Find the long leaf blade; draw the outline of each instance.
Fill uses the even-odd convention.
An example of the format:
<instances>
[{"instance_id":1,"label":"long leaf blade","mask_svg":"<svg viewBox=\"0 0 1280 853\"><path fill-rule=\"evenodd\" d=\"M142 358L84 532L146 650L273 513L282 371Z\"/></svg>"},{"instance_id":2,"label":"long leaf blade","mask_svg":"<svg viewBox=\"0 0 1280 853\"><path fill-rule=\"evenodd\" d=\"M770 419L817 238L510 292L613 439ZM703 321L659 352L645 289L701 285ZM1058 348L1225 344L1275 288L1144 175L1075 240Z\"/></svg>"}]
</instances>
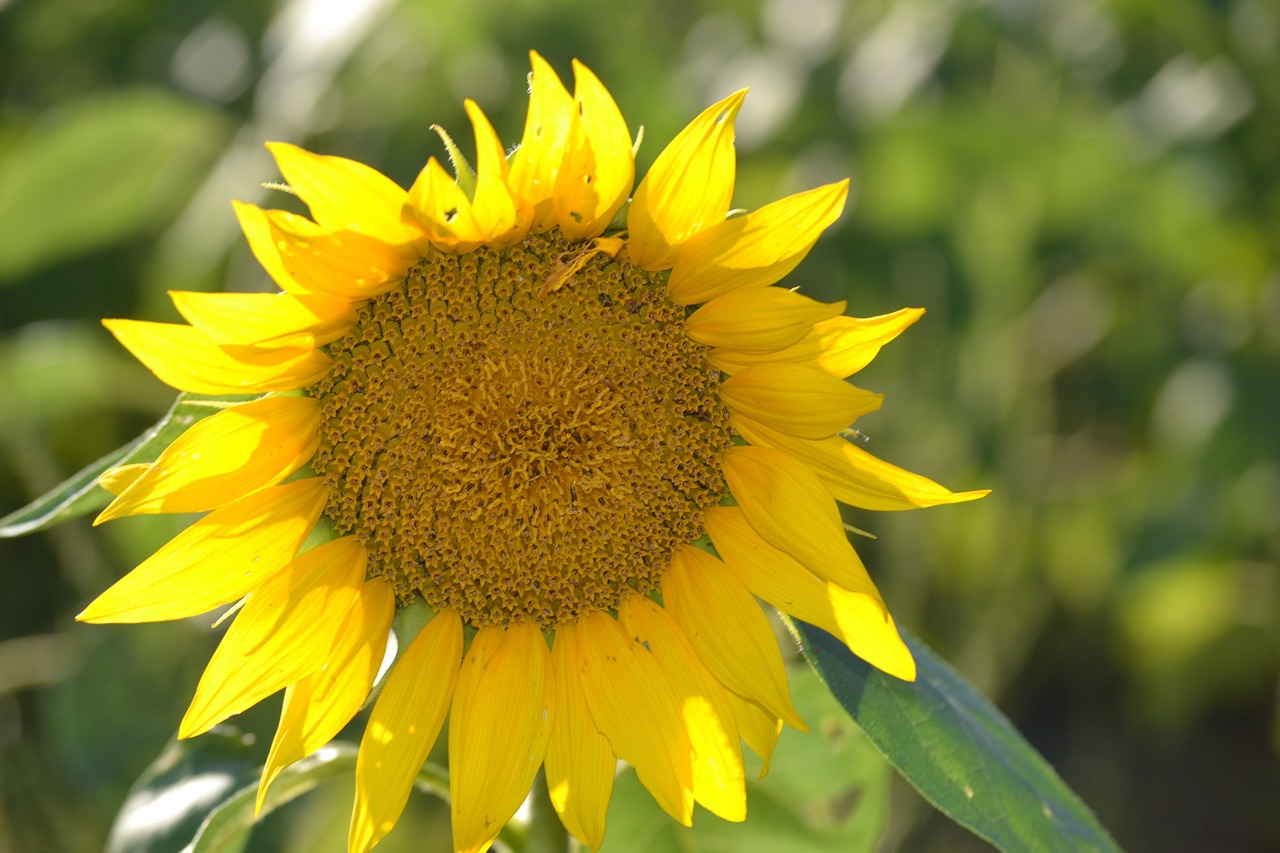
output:
<instances>
[{"instance_id":1,"label":"long leaf blade","mask_svg":"<svg viewBox=\"0 0 1280 853\"><path fill-rule=\"evenodd\" d=\"M796 622L806 656L827 682L828 687L889 762L936 808L1002 850L1098 851L1102 853L1118 853L1120 848L1078 797L1005 717L917 638L901 632L917 661L919 676L915 683L903 682L878 671L853 655L838 639L816 627Z\"/></svg>"},{"instance_id":2,"label":"long leaf blade","mask_svg":"<svg viewBox=\"0 0 1280 853\"><path fill-rule=\"evenodd\" d=\"M98 479L105 470L124 464L153 461L170 444L194 423L231 405L256 398L251 396L216 397L182 393L161 420L136 439L91 463L55 487L26 505L0 519L0 538L12 538L45 529L63 521L102 508L110 502L112 496L98 485Z\"/></svg>"}]
</instances>

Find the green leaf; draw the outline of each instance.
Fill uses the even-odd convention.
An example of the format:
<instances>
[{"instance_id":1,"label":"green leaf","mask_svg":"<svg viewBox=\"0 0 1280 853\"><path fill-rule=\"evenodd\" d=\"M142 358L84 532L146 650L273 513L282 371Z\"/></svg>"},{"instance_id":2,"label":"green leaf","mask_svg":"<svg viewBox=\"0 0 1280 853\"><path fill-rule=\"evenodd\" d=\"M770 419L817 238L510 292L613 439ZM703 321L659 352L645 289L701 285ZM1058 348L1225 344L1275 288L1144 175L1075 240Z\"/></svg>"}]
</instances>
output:
<instances>
[{"instance_id":1,"label":"green leaf","mask_svg":"<svg viewBox=\"0 0 1280 853\"><path fill-rule=\"evenodd\" d=\"M0 284L16 282L24 275L51 262L111 243L159 223L175 212L203 178L203 167L217 152L226 134L226 120L213 109L155 91L139 90L101 96L66 107L55 121L37 125L0 157L0 221L5 222L5 239L0 242Z\"/></svg>"},{"instance_id":2,"label":"green leaf","mask_svg":"<svg viewBox=\"0 0 1280 853\"><path fill-rule=\"evenodd\" d=\"M172 742L133 787L111 831L106 850L111 853L240 853L260 816L254 813L264 750L236 728L223 725L198 738ZM333 778L355 772L357 747L337 740L283 770L272 785L263 803L262 816Z\"/></svg>"},{"instance_id":3,"label":"green leaf","mask_svg":"<svg viewBox=\"0 0 1280 853\"><path fill-rule=\"evenodd\" d=\"M98 478L107 469L125 464L155 461L162 451L194 423L231 405L253 399L253 395L218 397L183 393L159 422L133 441L95 461L29 504L0 519L0 538L10 538L41 530L68 519L102 508L110 502L112 496L98 485Z\"/></svg>"},{"instance_id":4,"label":"green leaf","mask_svg":"<svg viewBox=\"0 0 1280 853\"><path fill-rule=\"evenodd\" d=\"M337 776L354 773L358 749L355 745L336 740L286 768L271 785L263 804L263 815ZM183 849L183 853L234 853L243 845L259 817L255 812L258 784L256 773L253 781L236 792L208 813L191 843Z\"/></svg>"},{"instance_id":5,"label":"green leaf","mask_svg":"<svg viewBox=\"0 0 1280 853\"><path fill-rule=\"evenodd\" d=\"M228 726L219 726L199 739L172 742L134 785L112 828L106 847L106 853L172 853L190 842L212 811L236 791L256 781L261 758L253 748L253 739Z\"/></svg>"},{"instance_id":6,"label":"green leaf","mask_svg":"<svg viewBox=\"0 0 1280 853\"><path fill-rule=\"evenodd\" d=\"M806 655L835 696L890 763L936 808L1003 851L1120 851L1117 845L1088 809L1040 755L1022 737L1009 721L991 704L921 642L903 630L902 635L914 655L919 671L917 682L908 683L878 671L852 654L837 638L811 625L795 622Z\"/></svg>"}]
</instances>

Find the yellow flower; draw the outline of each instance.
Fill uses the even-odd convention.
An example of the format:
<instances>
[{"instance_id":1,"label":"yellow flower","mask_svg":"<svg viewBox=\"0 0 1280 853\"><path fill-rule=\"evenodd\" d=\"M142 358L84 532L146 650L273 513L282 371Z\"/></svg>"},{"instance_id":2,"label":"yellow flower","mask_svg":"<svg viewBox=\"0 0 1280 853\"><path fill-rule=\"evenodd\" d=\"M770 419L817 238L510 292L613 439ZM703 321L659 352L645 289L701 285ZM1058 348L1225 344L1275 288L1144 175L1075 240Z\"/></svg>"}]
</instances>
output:
<instances>
[{"instance_id":1,"label":"yellow flower","mask_svg":"<svg viewBox=\"0 0 1280 853\"><path fill-rule=\"evenodd\" d=\"M800 193L743 215L729 216L735 173L733 125L743 91L710 106L670 143L635 190L620 229L612 225L633 191L633 136L608 91L578 62L572 96L540 55L532 54L531 101L522 143L509 158L485 116L468 100L478 155L456 181L432 158L407 192L368 166L278 143L268 146L313 219L239 203L235 210L252 249L283 293L171 294L188 326L112 319L105 324L159 379L185 392L258 396L195 424L153 463L115 468L101 482L117 496L98 521L147 512L208 513L93 602L78 618L94 623L179 619L243 600L182 721L180 737L193 737L283 688L286 697L259 796L284 767L328 742L360 709L375 682L396 607L424 601L431 618L396 660L374 705L360 748L349 849L367 852L393 827L447 715L454 844L461 852L487 849L544 767L553 803L569 832L594 849L601 843L616 761L624 758L670 816L688 826L695 801L729 821L746 816L741 740L768 762L782 723L806 728L790 700L782 656L757 598L837 635L871 665L911 680L916 666L843 528L836 501L872 510L898 510L972 499L873 458L840 433L882 398L844 382L923 312L913 309L864 320L775 284L794 268L844 207L847 181Z\"/></svg>"}]
</instances>

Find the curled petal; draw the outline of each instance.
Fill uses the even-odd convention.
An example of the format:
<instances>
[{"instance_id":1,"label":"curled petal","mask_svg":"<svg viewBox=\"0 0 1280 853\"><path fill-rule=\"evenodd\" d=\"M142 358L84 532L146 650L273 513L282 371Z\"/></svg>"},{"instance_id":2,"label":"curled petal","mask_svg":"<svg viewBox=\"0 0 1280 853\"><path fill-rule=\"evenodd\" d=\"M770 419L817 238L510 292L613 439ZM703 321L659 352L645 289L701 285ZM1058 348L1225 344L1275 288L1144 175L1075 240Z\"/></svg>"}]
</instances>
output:
<instances>
[{"instance_id":1,"label":"curled petal","mask_svg":"<svg viewBox=\"0 0 1280 853\"><path fill-rule=\"evenodd\" d=\"M306 292L341 300L364 300L391 290L402 278L417 257L389 244L357 231L341 230L318 233L296 227L296 219L280 215L280 211L265 211L271 236L281 263L290 278L300 284Z\"/></svg>"},{"instance_id":2,"label":"curled petal","mask_svg":"<svg viewBox=\"0 0 1280 853\"><path fill-rule=\"evenodd\" d=\"M806 464L817 476L835 499L855 507L881 511L907 510L974 500L989 494L989 490L953 492L931 480L881 460L841 436L815 440L801 439L739 414L732 414L729 422L750 444L781 450Z\"/></svg>"},{"instance_id":3,"label":"curled petal","mask_svg":"<svg viewBox=\"0 0 1280 853\"><path fill-rule=\"evenodd\" d=\"M727 691L727 698L734 715L743 740L762 761L762 767L758 778L764 778L769 772L772 755L783 726L783 720L756 703L731 691Z\"/></svg>"},{"instance_id":4,"label":"curled petal","mask_svg":"<svg viewBox=\"0 0 1280 853\"><path fill-rule=\"evenodd\" d=\"M814 368L843 379L862 369L874 359L880 349L923 315L923 309L905 308L887 315L870 318L860 318L841 316L817 322L805 336L792 345L771 353L747 353L728 348L718 348L708 354L709 361L727 374L734 374L759 363L791 363Z\"/></svg>"},{"instance_id":5,"label":"curled petal","mask_svg":"<svg viewBox=\"0 0 1280 853\"><path fill-rule=\"evenodd\" d=\"M472 204L474 217L479 231L474 235L462 235L466 239L475 239L487 246L504 247L519 241L527 234L532 219L533 209L512 193L507 184L509 166L504 149L492 126L475 102L468 99L465 103L465 108L472 123L477 144L477 178L475 194Z\"/></svg>"},{"instance_id":6,"label":"curled petal","mask_svg":"<svg viewBox=\"0 0 1280 853\"><path fill-rule=\"evenodd\" d=\"M573 119L574 100L549 64L537 52L531 52L530 103L521 144L512 157L508 182L512 192L534 210L532 229L541 232L555 225L553 202L556 183Z\"/></svg>"},{"instance_id":7,"label":"curled petal","mask_svg":"<svg viewBox=\"0 0 1280 853\"><path fill-rule=\"evenodd\" d=\"M713 224L688 239L681 248L678 263L673 267L668 285L668 293L679 305L697 304L739 288L761 287L776 283L793 270L808 253L822 232L838 218L843 209L848 191L848 179L779 200L748 214Z\"/></svg>"},{"instance_id":8,"label":"curled petal","mask_svg":"<svg viewBox=\"0 0 1280 853\"><path fill-rule=\"evenodd\" d=\"M150 468L151 463L132 463L115 467L107 470L98 478L98 484L105 490L115 496L119 496L143 474Z\"/></svg>"},{"instance_id":9,"label":"curled petal","mask_svg":"<svg viewBox=\"0 0 1280 853\"><path fill-rule=\"evenodd\" d=\"M816 475L801 462L781 451L755 446L738 446L725 451L723 468L731 493L756 532L767 542L791 555L815 574L850 589L859 589L866 575L865 568L847 539L837 506Z\"/></svg>"},{"instance_id":10,"label":"curled petal","mask_svg":"<svg viewBox=\"0 0 1280 853\"><path fill-rule=\"evenodd\" d=\"M816 369L790 364L760 364L724 380L719 390L721 398L732 410L802 438L817 439L830 437L848 426L861 415L877 410L882 403L883 395L865 391Z\"/></svg>"},{"instance_id":11,"label":"curled petal","mask_svg":"<svg viewBox=\"0 0 1280 853\"><path fill-rule=\"evenodd\" d=\"M784 552L770 545L756 533L739 507L716 507L707 514L707 529L726 564L739 576L754 595L795 617L818 626L839 638L857 655L883 671L906 680L915 679L914 659L902 640L873 582L864 572L858 587L846 588L820 579Z\"/></svg>"},{"instance_id":12,"label":"curled petal","mask_svg":"<svg viewBox=\"0 0 1280 853\"><path fill-rule=\"evenodd\" d=\"M556 176L553 207L556 221L564 235L572 240L584 240L601 235L626 200L634 181L634 154L626 122L612 97L599 80L588 68L575 60L573 64L575 76L574 107L563 157Z\"/></svg>"},{"instance_id":13,"label":"curled petal","mask_svg":"<svg viewBox=\"0 0 1280 853\"><path fill-rule=\"evenodd\" d=\"M801 339L819 322L842 314L847 304L843 301L831 304L819 302L796 292L780 288L769 287L733 291L712 299L686 319L686 332L690 338L705 345L752 353L769 353L788 347Z\"/></svg>"},{"instance_id":14,"label":"curled petal","mask_svg":"<svg viewBox=\"0 0 1280 853\"><path fill-rule=\"evenodd\" d=\"M288 143L273 142L266 144L287 182L309 208L316 221L328 230L344 230L362 233L391 245L398 245L412 240L415 235L404 228L399 215L406 191L376 170L362 163L344 158L315 154Z\"/></svg>"},{"instance_id":15,"label":"curled petal","mask_svg":"<svg viewBox=\"0 0 1280 853\"><path fill-rule=\"evenodd\" d=\"M333 362L324 352L309 348L287 348L219 347L202 331L186 325L109 318L102 323L119 341L161 381L181 391L214 395L262 393L293 390L309 386L327 373Z\"/></svg>"},{"instance_id":16,"label":"curled petal","mask_svg":"<svg viewBox=\"0 0 1280 853\"><path fill-rule=\"evenodd\" d=\"M661 153L637 189L628 216L629 250L633 263L647 270L668 269L676 263L685 242L704 230L724 221L729 209L735 181L734 119L746 95L746 90L741 90L714 104L692 121Z\"/></svg>"},{"instance_id":17,"label":"curled petal","mask_svg":"<svg viewBox=\"0 0 1280 853\"><path fill-rule=\"evenodd\" d=\"M252 253L275 283L283 290L296 295L314 295L312 291L294 278L286 268L281 258L266 210L252 204L236 201L232 201L234 211ZM305 217L283 211L275 210L272 214L276 221L284 222L292 232L314 235L323 233L327 230Z\"/></svg>"}]
</instances>

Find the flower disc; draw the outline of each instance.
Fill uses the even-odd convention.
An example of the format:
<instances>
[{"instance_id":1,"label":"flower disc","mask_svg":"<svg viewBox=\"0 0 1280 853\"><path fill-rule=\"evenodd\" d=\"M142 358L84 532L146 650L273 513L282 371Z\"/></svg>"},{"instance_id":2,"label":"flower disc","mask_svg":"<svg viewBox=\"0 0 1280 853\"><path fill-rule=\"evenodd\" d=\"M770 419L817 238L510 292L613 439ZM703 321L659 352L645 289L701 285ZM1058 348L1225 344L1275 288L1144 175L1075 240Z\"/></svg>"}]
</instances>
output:
<instances>
[{"instance_id":1,"label":"flower disc","mask_svg":"<svg viewBox=\"0 0 1280 853\"><path fill-rule=\"evenodd\" d=\"M465 255L434 254L413 267L402 286L365 304L349 334L327 346L336 366L311 392L321 401L323 424L314 466L329 489L328 511L337 529L362 538L371 555L370 571L388 577L403 600L420 593L433 608L452 608L475 627L530 619L548 629L585 611L615 609L628 593L653 591L675 548L702 536L702 514L727 492L718 461L731 442L725 407L716 399L719 372L708 367L705 347L686 337L684 309L669 300L656 276L558 238L542 234L506 250L481 249Z\"/></svg>"}]
</instances>

